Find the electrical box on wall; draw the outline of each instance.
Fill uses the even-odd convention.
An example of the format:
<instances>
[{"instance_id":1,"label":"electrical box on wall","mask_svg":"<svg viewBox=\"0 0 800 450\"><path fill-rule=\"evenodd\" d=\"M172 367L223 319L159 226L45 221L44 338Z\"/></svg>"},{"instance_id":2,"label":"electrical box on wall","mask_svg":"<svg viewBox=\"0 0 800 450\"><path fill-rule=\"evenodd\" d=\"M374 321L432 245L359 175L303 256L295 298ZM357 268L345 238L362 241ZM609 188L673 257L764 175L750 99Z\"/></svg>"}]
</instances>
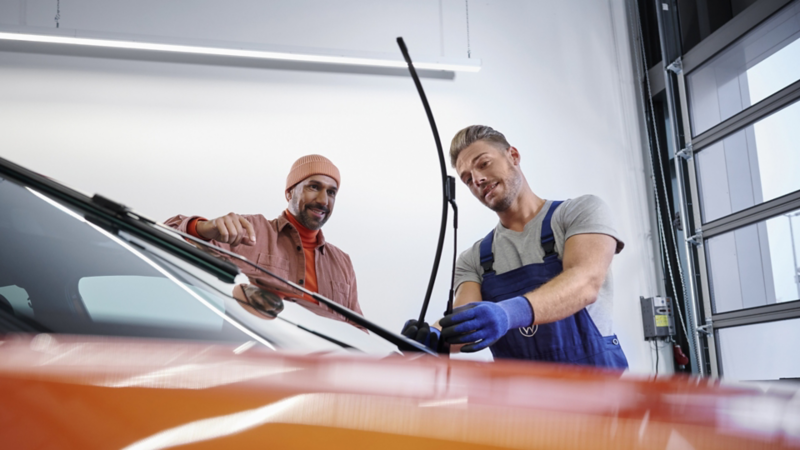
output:
<instances>
[{"instance_id":1,"label":"electrical box on wall","mask_svg":"<svg viewBox=\"0 0 800 450\"><path fill-rule=\"evenodd\" d=\"M673 303L671 298L667 297L652 297L648 298L640 297L645 340L657 339L675 335L675 325L673 311Z\"/></svg>"}]
</instances>

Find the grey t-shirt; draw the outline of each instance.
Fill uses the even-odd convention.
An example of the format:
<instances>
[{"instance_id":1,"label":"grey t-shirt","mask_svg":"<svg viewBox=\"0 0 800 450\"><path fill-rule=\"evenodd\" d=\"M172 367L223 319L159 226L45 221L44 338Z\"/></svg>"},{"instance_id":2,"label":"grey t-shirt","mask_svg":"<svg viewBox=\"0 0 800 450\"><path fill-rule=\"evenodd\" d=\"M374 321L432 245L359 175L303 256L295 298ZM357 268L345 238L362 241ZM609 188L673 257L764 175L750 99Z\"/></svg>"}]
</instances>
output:
<instances>
[{"instance_id":1,"label":"grey t-shirt","mask_svg":"<svg viewBox=\"0 0 800 450\"><path fill-rule=\"evenodd\" d=\"M555 246L559 259L563 258L564 243L569 237L579 234L605 234L615 238L617 242L616 254L620 252L624 246L614 227L610 209L599 197L592 195L585 195L577 198L564 201L555 211L551 220L555 241ZM544 252L540 244L542 222L552 203L551 199L547 200L544 206L531 221L526 224L522 233L505 228L500 223L496 226L493 245L494 261L493 268L498 275L526 265L543 262ZM597 300L586 308L587 310L602 336L612 336L613 289L612 274L610 269L599 292ZM459 256L456 267L455 286L467 281L482 283L483 269L480 264L480 245L481 239Z\"/></svg>"}]
</instances>

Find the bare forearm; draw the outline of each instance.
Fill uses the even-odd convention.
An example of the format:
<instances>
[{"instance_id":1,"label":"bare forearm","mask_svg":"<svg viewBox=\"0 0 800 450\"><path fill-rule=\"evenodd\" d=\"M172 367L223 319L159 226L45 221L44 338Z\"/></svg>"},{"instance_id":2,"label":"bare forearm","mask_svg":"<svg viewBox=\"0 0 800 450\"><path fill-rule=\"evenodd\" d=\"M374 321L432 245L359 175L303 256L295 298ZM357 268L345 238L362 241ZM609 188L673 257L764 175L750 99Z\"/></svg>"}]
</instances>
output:
<instances>
[{"instance_id":1,"label":"bare forearm","mask_svg":"<svg viewBox=\"0 0 800 450\"><path fill-rule=\"evenodd\" d=\"M208 221L204 220L197 220L195 231L203 238L206 239L213 239L217 237L218 233L214 224Z\"/></svg>"},{"instance_id":2,"label":"bare forearm","mask_svg":"<svg viewBox=\"0 0 800 450\"><path fill-rule=\"evenodd\" d=\"M535 317L534 324L549 323L564 319L596 301L600 289L607 275L616 247L616 240L611 236L600 234L580 234L568 238L565 243L563 262L563 272L539 288L525 295L533 307Z\"/></svg>"},{"instance_id":3,"label":"bare forearm","mask_svg":"<svg viewBox=\"0 0 800 450\"><path fill-rule=\"evenodd\" d=\"M599 283L577 269L568 269L537 289L524 295L531 304L535 315L534 324L541 324L554 322L570 316L596 301L602 279Z\"/></svg>"}]
</instances>

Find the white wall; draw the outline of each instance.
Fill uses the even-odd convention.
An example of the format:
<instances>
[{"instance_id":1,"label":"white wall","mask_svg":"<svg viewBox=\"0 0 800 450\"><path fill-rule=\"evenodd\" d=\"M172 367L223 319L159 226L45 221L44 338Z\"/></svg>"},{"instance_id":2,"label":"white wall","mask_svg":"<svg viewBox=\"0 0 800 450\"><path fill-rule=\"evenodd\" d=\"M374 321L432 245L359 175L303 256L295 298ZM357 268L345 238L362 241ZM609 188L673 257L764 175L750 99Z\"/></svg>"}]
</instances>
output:
<instances>
[{"instance_id":1,"label":"white wall","mask_svg":"<svg viewBox=\"0 0 800 450\"><path fill-rule=\"evenodd\" d=\"M284 207L283 184L292 161L303 154L322 153L342 169L342 189L332 218L325 228L326 237L351 255L358 275L360 299L366 316L397 331L405 320L417 315L427 284L437 238L441 205L438 161L428 125L410 77L257 69L0 52L0 155L87 192L101 192L161 221L176 213L216 216L231 211L277 216ZM613 261L616 297L614 325L634 371L652 371L651 351L643 340L638 297L658 293L644 164L626 19L622 0L520 1L470 1L469 25L472 56L483 60L483 69L477 74L457 74L454 80L423 79L444 143L463 126L482 122L501 130L522 153L522 167L535 192L544 198L563 199L591 192L604 198L617 214L617 227L627 246ZM459 0L442 0L438 0L324 1L138 2L75 0L61 3L61 28L362 51L397 52L394 38L403 35L415 60L467 56L465 4ZM54 26L55 1L0 0L0 25ZM461 214L459 250L468 246L494 226L497 218L459 185L458 200ZM448 238L429 318L444 310L453 246Z\"/></svg>"}]
</instances>

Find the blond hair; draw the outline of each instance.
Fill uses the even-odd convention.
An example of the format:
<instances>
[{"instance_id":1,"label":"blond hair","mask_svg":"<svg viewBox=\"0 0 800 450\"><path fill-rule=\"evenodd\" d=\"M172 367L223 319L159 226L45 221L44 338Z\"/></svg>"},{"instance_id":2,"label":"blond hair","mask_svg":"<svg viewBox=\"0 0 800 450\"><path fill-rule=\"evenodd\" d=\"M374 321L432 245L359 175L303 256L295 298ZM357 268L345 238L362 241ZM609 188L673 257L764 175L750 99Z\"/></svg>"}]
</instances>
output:
<instances>
[{"instance_id":1,"label":"blond hair","mask_svg":"<svg viewBox=\"0 0 800 450\"><path fill-rule=\"evenodd\" d=\"M510 145L502 133L488 126L482 125L473 125L463 129L456 133L451 142L450 151L451 164L455 169L458 156L461 151L478 141L484 141L494 145L503 150L508 149Z\"/></svg>"}]
</instances>

